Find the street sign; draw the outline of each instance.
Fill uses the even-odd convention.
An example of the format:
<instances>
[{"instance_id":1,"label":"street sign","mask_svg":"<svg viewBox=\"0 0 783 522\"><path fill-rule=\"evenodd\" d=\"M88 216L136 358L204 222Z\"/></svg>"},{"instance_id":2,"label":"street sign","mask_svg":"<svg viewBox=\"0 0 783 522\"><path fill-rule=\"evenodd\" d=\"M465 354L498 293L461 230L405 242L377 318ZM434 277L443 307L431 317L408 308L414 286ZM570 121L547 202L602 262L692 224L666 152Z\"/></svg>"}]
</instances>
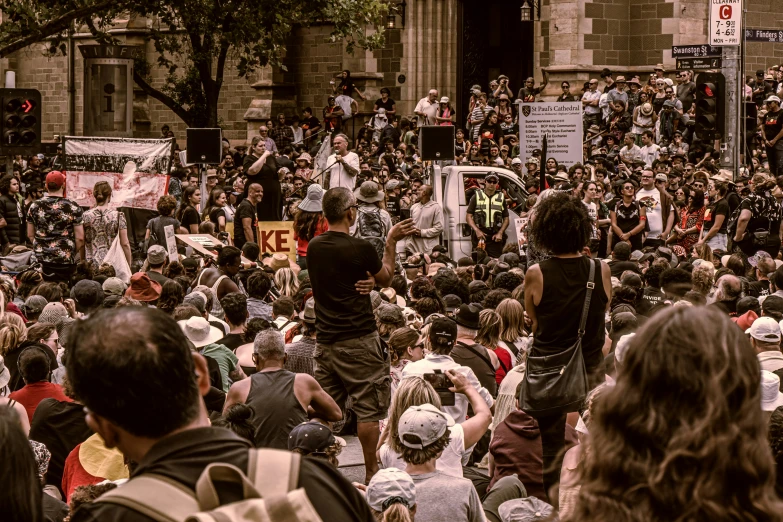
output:
<instances>
[{"instance_id":1,"label":"street sign","mask_svg":"<svg viewBox=\"0 0 783 522\"><path fill-rule=\"evenodd\" d=\"M676 70L682 70L691 69L695 70L718 69L722 68L722 58L711 58L676 58Z\"/></svg>"},{"instance_id":2,"label":"street sign","mask_svg":"<svg viewBox=\"0 0 783 522\"><path fill-rule=\"evenodd\" d=\"M741 37L742 0L710 0L710 18L708 31L709 35L709 44L715 46L739 46Z\"/></svg>"},{"instance_id":3,"label":"street sign","mask_svg":"<svg viewBox=\"0 0 783 522\"><path fill-rule=\"evenodd\" d=\"M692 45L672 46L672 56L675 58L704 57L721 57L721 49L706 44L704 45Z\"/></svg>"},{"instance_id":4,"label":"street sign","mask_svg":"<svg viewBox=\"0 0 783 522\"><path fill-rule=\"evenodd\" d=\"M783 43L783 30L773 29L745 29L744 33L746 41L759 42L779 43Z\"/></svg>"}]
</instances>

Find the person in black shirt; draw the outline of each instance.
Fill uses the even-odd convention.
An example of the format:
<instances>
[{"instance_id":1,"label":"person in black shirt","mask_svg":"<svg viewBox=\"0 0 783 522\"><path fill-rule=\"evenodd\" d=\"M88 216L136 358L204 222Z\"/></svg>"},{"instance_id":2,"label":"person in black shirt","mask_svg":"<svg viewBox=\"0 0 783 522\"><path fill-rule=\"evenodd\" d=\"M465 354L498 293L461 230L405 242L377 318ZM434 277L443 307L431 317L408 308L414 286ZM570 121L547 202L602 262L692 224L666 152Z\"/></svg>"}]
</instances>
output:
<instances>
[{"instance_id":1,"label":"person in black shirt","mask_svg":"<svg viewBox=\"0 0 783 522\"><path fill-rule=\"evenodd\" d=\"M620 277L625 271L629 270L641 274L641 270L636 262L630 261L631 247L628 242L623 241L616 243L612 251L612 260L608 262L611 272L611 277Z\"/></svg>"},{"instance_id":2,"label":"person in black shirt","mask_svg":"<svg viewBox=\"0 0 783 522\"><path fill-rule=\"evenodd\" d=\"M199 214L195 207L200 204L201 198L201 192L197 185L188 185L183 191L179 208L177 211L176 218L189 234L197 234L201 219Z\"/></svg>"},{"instance_id":3,"label":"person in black shirt","mask_svg":"<svg viewBox=\"0 0 783 522\"><path fill-rule=\"evenodd\" d=\"M491 145L494 142L499 148L503 143L503 132L500 126L497 113L493 110L488 113L486 118L479 128L479 152L484 156L488 156Z\"/></svg>"},{"instance_id":4,"label":"person in black shirt","mask_svg":"<svg viewBox=\"0 0 783 522\"><path fill-rule=\"evenodd\" d=\"M377 114L379 109L381 108L385 109L388 118L393 121L395 117L396 111L396 102L390 98L390 90L385 87L380 90L381 98L377 100L374 105L373 111Z\"/></svg>"},{"instance_id":5,"label":"person in black shirt","mask_svg":"<svg viewBox=\"0 0 783 522\"><path fill-rule=\"evenodd\" d=\"M581 339L581 352L589 383L585 383L589 390L604 380L602 347L605 341L605 313L609 308L609 301L612 294L610 266L597 260L593 260L582 253L592 237L592 221L583 202L564 193L557 193L546 198L537 206L529 230L529 235L536 247L550 253L552 257L529 267L525 279L525 309L531 320L534 340L529 352L528 371L532 369L532 362L545 356L561 354ZM562 406L556 413L535 411L543 397L529 396L524 399L533 407L529 410L539 423L541 434L544 485L548 488L559 481L565 435L566 412L574 411L576 406L558 401L559 397L547 396L547 406ZM587 285L592 263L594 271L593 282L594 286L589 305L585 311ZM579 323L584 312L586 316L583 329Z\"/></svg>"},{"instance_id":6,"label":"person in black shirt","mask_svg":"<svg viewBox=\"0 0 783 522\"><path fill-rule=\"evenodd\" d=\"M781 101L778 97L773 95L766 99L768 110L763 120L764 136L764 144L766 149L768 162L770 171L773 176L783 175L783 112L780 107Z\"/></svg>"},{"instance_id":7,"label":"person in black shirt","mask_svg":"<svg viewBox=\"0 0 783 522\"><path fill-rule=\"evenodd\" d=\"M320 121L314 116L310 107L308 107L303 110L303 114L301 123L301 127L304 131L304 135L305 141L319 131L321 127Z\"/></svg>"},{"instance_id":8,"label":"person in black shirt","mask_svg":"<svg viewBox=\"0 0 783 522\"><path fill-rule=\"evenodd\" d=\"M196 482L208 465L215 463L235 465L243 474L248 472L250 442L226 429L211 427L202 398L210 389L207 363L203 356L191 350L191 346L179 325L164 313L153 308L125 307L100 312L74 324L70 332L71 346L67 363L67 373L73 389L85 407L87 424L102 437L108 447L115 447L138 465L126 487L141 477L160 475L191 492L195 490ZM303 489L321 519L325 521L374 521L373 516L361 495L339 472L319 459L301 459L296 487ZM156 519L123 504L112 502L111 495L122 494L121 488L105 494L97 501L83 505L71 516L71 522L115 521L130 522L150 522ZM235 489L218 483L219 500L224 504L245 498ZM159 499L147 498L152 505Z\"/></svg>"},{"instance_id":9,"label":"person in black shirt","mask_svg":"<svg viewBox=\"0 0 783 522\"><path fill-rule=\"evenodd\" d=\"M353 93L356 92L363 101L366 101L366 97L355 85L352 80L350 71L346 69L341 72L337 77L341 79L339 84L332 83L333 91L335 95L341 94L346 96L353 97Z\"/></svg>"},{"instance_id":10,"label":"person in black shirt","mask_svg":"<svg viewBox=\"0 0 783 522\"><path fill-rule=\"evenodd\" d=\"M336 187L325 192L322 205L324 214L330 229L311 240L307 252L309 274L316 306L317 356L316 378L323 389L342 407L349 395L353 400L353 406L358 422L358 433L363 451L367 482L378 469L375 452L379 438L378 420L386 418L390 400L390 361L382 349L368 290L363 287L368 276L374 277L374 283L381 287L388 287L395 272L396 242L414 233L415 228L411 219L404 220L392 227L387 236L382 262L373 244L363 239L351 236L350 229L356 222L358 207L353 192L344 187Z\"/></svg>"},{"instance_id":11,"label":"person in black shirt","mask_svg":"<svg viewBox=\"0 0 783 522\"><path fill-rule=\"evenodd\" d=\"M263 200L259 201L256 210L259 221L282 221L282 191L277 163L273 153L267 150L265 142L260 136L254 136L251 145L251 153L244 160L244 171L248 178L245 187L245 196L247 196L250 184L257 183L263 188Z\"/></svg>"},{"instance_id":12,"label":"person in black shirt","mask_svg":"<svg viewBox=\"0 0 783 522\"><path fill-rule=\"evenodd\" d=\"M256 183L248 183L246 186L248 191L248 195L240 204L237 208L234 218L234 246L241 249L247 241L251 241L257 244L257 230L258 220L256 211L257 205L263 197L264 192L260 184Z\"/></svg>"},{"instance_id":13,"label":"person in black shirt","mask_svg":"<svg viewBox=\"0 0 783 522\"><path fill-rule=\"evenodd\" d=\"M610 216L612 222L613 240L612 247L621 241L626 241L630 243L632 250L641 250L642 246L642 233L644 230L646 222L646 209L644 205L639 205L635 200L635 185L631 180L625 180L622 185L622 198L615 201L614 208L611 209Z\"/></svg>"},{"instance_id":14,"label":"person in black shirt","mask_svg":"<svg viewBox=\"0 0 783 522\"><path fill-rule=\"evenodd\" d=\"M696 243L695 248L701 247L705 242L713 250L727 251L727 227L728 221L731 211L727 198L729 187L720 175L716 175L711 178L708 187L709 195L711 203L705 212L700 240Z\"/></svg>"}]
</instances>

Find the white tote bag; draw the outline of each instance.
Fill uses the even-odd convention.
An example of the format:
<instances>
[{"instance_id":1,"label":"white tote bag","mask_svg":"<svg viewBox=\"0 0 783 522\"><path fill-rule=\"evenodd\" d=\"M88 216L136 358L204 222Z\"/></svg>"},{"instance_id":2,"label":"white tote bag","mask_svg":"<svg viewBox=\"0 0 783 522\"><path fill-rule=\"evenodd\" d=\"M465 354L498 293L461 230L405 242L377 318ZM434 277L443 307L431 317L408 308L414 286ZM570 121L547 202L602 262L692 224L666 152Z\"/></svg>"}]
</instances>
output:
<instances>
[{"instance_id":1,"label":"white tote bag","mask_svg":"<svg viewBox=\"0 0 783 522\"><path fill-rule=\"evenodd\" d=\"M113 266L116 273L116 277L122 280L126 285L129 284L132 273L120 243L119 233L117 234L102 263L107 263Z\"/></svg>"}]
</instances>

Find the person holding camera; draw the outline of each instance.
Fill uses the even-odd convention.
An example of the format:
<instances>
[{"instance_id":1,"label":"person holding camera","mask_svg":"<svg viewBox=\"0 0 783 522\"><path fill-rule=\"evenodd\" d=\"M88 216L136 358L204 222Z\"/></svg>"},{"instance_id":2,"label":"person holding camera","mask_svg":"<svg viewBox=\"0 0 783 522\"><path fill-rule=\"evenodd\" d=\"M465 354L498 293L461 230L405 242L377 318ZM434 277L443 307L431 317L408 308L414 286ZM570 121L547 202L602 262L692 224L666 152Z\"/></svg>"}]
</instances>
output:
<instances>
[{"instance_id":1,"label":"person holding camera","mask_svg":"<svg viewBox=\"0 0 783 522\"><path fill-rule=\"evenodd\" d=\"M443 374L448 371L454 371L465 376L472 388L476 390L489 409L493 406L494 400L490 392L480 384L476 375L469 367L458 364L450 355L457 342L457 323L447 317L438 317L431 322L428 337L431 351L421 360L409 363L403 369L403 383L407 377L417 376L438 384L437 379L429 376ZM441 393L441 400L442 410L451 416L457 424L462 424L466 421L469 401L468 397L463 393L456 393L451 401L446 399L446 393ZM448 391L439 386L441 392ZM387 425L391 426L391 422Z\"/></svg>"},{"instance_id":2,"label":"person holding camera","mask_svg":"<svg viewBox=\"0 0 783 522\"><path fill-rule=\"evenodd\" d=\"M505 75L500 75L497 80L496 89L493 90L492 96L498 100L502 94L506 94L510 100L513 98L513 92L509 86L509 78Z\"/></svg>"}]
</instances>

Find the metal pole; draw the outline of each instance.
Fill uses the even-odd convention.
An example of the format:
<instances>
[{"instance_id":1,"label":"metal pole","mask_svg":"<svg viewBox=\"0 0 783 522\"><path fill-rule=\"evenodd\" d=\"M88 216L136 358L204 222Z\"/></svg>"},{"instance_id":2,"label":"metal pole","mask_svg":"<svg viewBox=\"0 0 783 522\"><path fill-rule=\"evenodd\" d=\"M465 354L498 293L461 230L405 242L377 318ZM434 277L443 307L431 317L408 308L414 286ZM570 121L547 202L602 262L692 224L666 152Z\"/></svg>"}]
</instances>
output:
<instances>
[{"instance_id":1,"label":"metal pole","mask_svg":"<svg viewBox=\"0 0 783 522\"><path fill-rule=\"evenodd\" d=\"M738 123L740 119L739 104L742 98L741 92L742 84L738 79L740 74L740 56L739 47L724 46L722 50L726 93L725 99L724 134L721 138L721 145L722 153L720 159L721 166L732 171L736 175L739 166L740 138Z\"/></svg>"}]
</instances>

